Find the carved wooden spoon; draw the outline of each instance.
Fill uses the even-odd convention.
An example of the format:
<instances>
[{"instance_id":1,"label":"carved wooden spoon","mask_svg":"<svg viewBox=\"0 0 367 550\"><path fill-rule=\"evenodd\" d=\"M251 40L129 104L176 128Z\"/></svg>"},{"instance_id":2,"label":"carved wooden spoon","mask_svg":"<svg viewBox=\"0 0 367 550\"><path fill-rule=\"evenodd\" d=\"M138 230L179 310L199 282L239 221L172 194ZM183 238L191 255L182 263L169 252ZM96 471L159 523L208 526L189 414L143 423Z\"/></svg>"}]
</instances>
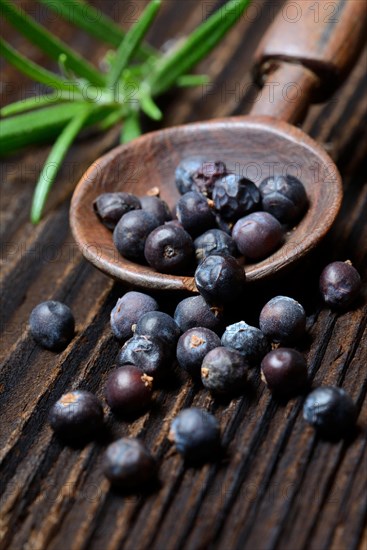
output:
<instances>
[{"instance_id":1,"label":"carved wooden spoon","mask_svg":"<svg viewBox=\"0 0 367 550\"><path fill-rule=\"evenodd\" d=\"M114 246L111 233L97 218L92 207L94 199L103 192L127 191L143 196L152 186L158 186L163 199L172 207L178 199L174 178L175 168L182 159L199 155L209 160L222 160L230 167L259 182L269 175L290 173L299 177L305 186L310 204L308 211L295 229L288 233L283 246L265 260L245 267L248 282L268 278L298 261L319 243L334 222L342 200L341 178L333 161L318 144L299 129L291 125L302 119L309 105L333 92L351 67L363 43L365 8L363 0L331 2L318 1L287 2L266 34L255 55L255 75L263 82L262 92L251 112L251 116L226 118L174 127L144 135L128 144L117 147L96 161L83 176L76 189L71 203L70 218L73 235L84 256L98 268L115 279L144 288L160 290L185 290L196 293L193 277L161 274L149 267L133 263L120 256ZM334 11L330 13L330 4Z\"/></svg>"}]
</instances>

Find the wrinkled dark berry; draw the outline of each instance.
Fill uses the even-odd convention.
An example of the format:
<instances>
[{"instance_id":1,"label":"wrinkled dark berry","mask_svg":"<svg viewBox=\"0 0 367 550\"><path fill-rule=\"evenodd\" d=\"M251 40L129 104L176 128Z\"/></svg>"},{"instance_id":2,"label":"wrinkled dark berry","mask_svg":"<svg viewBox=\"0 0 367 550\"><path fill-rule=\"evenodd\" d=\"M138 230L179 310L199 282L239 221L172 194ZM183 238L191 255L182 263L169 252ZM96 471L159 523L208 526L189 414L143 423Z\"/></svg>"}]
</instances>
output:
<instances>
[{"instance_id":1,"label":"wrinkled dark berry","mask_svg":"<svg viewBox=\"0 0 367 550\"><path fill-rule=\"evenodd\" d=\"M326 304L333 308L340 309L348 307L358 296L362 285L360 276L356 269L348 262L337 261L326 266L322 272L320 278L320 290L323 298Z\"/></svg>"},{"instance_id":2,"label":"wrinkled dark berry","mask_svg":"<svg viewBox=\"0 0 367 550\"><path fill-rule=\"evenodd\" d=\"M144 252L145 242L148 236L159 224L159 222L155 216L143 210L134 210L124 215L117 224L113 233L113 237L114 243L119 253L126 258L133 260L144 260Z\"/></svg>"},{"instance_id":3,"label":"wrinkled dark berry","mask_svg":"<svg viewBox=\"0 0 367 550\"><path fill-rule=\"evenodd\" d=\"M149 235L146 240L144 252L147 262L158 271L164 273L176 273L184 271L190 263L193 257L193 241L189 234L182 228L176 225L170 224L165 224L154 229Z\"/></svg>"},{"instance_id":4,"label":"wrinkled dark berry","mask_svg":"<svg viewBox=\"0 0 367 550\"><path fill-rule=\"evenodd\" d=\"M104 473L107 479L115 486L122 489L131 489L142 486L153 479L157 472L157 463L143 443L137 439L129 438L121 438L108 446L105 452L103 464Z\"/></svg>"},{"instance_id":5,"label":"wrinkled dark berry","mask_svg":"<svg viewBox=\"0 0 367 550\"><path fill-rule=\"evenodd\" d=\"M112 230L114 229L116 225L123 215L132 210L140 209L141 207L140 200L133 194L125 192L117 192L113 193L104 193L98 196L93 203L94 211L106 227Z\"/></svg>"},{"instance_id":6,"label":"wrinkled dark berry","mask_svg":"<svg viewBox=\"0 0 367 550\"><path fill-rule=\"evenodd\" d=\"M173 318L166 313L157 311L155 312L150 312L142 316L137 323L135 330L135 335L141 335L161 340L164 344L166 348L171 349L176 346L179 337L181 332L179 327Z\"/></svg>"},{"instance_id":7,"label":"wrinkled dark berry","mask_svg":"<svg viewBox=\"0 0 367 550\"><path fill-rule=\"evenodd\" d=\"M222 327L223 309L218 306L211 306L206 302L202 296L194 296L182 300L177 306L174 314L174 318L181 331L185 332L190 329L198 326L207 328L217 333L221 331Z\"/></svg>"},{"instance_id":8,"label":"wrinkled dark berry","mask_svg":"<svg viewBox=\"0 0 367 550\"><path fill-rule=\"evenodd\" d=\"M261 204L261 195L256 185L250 180L246 178L237 176L236 174L228 174L228 175L216 181L213 190L213 198L215 209L219 212L221 217L228 221L236 221L241 217L259 208Z\"/></svg>"},{"instance_id":9,"label":"wrinkled dark berry","mask_svg":"<svg viewBox=\"0 0 367 550\"><path fill-rule=\"evenodd\" d=\"M194 172L193 177L195 187L196 188L192 190L196 190L205 196L211 198L215 182L220 178L224 176L228 173L225 163L221 161L207 161L202 163L200 167Z\"/></svg>"},{"instance_id":10,"label":"wrinkled dark berry","mask_svg":"<svg viewBox=\"0 0 367 550\"><path fill-rule=\"evenodd\" d=\"M238 263L236 259L231 256L210 255L200 263L195 272L195 281L197 288L206 301L223 303L236 301L244 290L245 284L245 272L242 266Z\"/></svg>"},{"instance_id":11,"label":"wrinkled dark berry","mask_svg":"<svg viewBox=\"0 0 367 550\"><path fill-rule=\"evenodd\" d=\"M200 261L212 254L221 255L227 255L236 256L238 252L235 242L230 235L219 229L210 229L195 239L194 243L196 259Z\"/></svg>"},{"instance_id":12,"label":"wrinkled dark berry","mask_svg":"<svg viewBox=\"0 0 367 550\"><path fill-rule=\"evenodd\" d=\"M270 343L262 331L245 323L243 320L227 327L221 339L221 345L227 347L232 348L240 352L251 365L259 364L262 359L271 349Z\"/></svg>"},{"instance_id":13,"label":"wrinkled dark berry","mask_svg":"<svg viewBox=\"0 0 367 550\"><path fill-rule=\"evenodd\" d=\"M216 180L227 174L227 170L223 161L206 161L197 158L183 160L178 166L175 173L176 185L180 193L184 194L190 191L196 191L210 198L211 198L213 187Z\"/></svg>"},{"instance_id":14,"label":"wrinkled dark berry","mask_svg":"<svg viewBox=\"0 0 367 550\"><path fill-rule=\"evenodd\" d=\"M240 252L247 258L251 260L259 260L268 256L280 246L283 238L283 230L278 220L270 214L266 212L255 212L237 221L233 228L232 236Z\"/></svg>"},{"instance_id":15,"label":"wrinkled dark berry","mask_svg":"<svg viewBox=\"0 0 367 550\"><path fill-rule=\"evenodd\" d=\"M203 361L201 369L201 377L204 387L214 394L237 394L245 385L247 378L247 372L249 365L242 354L234 349L223 347L217 347L210 351L206 356Z\"/></svg>"},{"instance_id":16,"label":"wrinkled dark berry","mask_svg":"<svg viewBox=\"0 0 367 550\"><path fill-rule=\"evenodd\" d=\"M218 456L220 449L220 430L218 422L214 416L206 411L198 408L192 407L193 408L184 409L176 416L172 422L169 437L170 441L174 443L177 451L187 459L194 462L199 461L213 460Z\"/></svg>"},{"instance_id":17,"label":"wrinkled dark berry","mask_svg":"<svg viewBox=\"0 0 367 550\"><path fill-rule=\"evenodd\" d=\"M168 204L163 200L158 197L146 195L140 198L141 208L145 211L149 212L157 218L159 225L163 225L167 221L171 221L172 217Z\"/></svg>"},{"instance_id":18,"label":"wrinkled dark berry","mask_svg":"<svg viewBox=\"0 0 367 550\"><path fill-rule=\"evenodd\" d=\"M116 305L111 312L110 320L113 333L118 340L125 340L133 336L133 332L132 328L145 313L159 309L158 303L150 295L138 292L132 291L126 293L123 297L118 299Z\"/></svg>"},{"instance_id":19,"label":"wrinkled dark berry","mask_svg":"<svg viewBox=\"0 0 367 550\"><path fill-rule=\"evenodd\" d=\"M347 435L353 428L355 424L357 416L356 406L351 398L342 388L329 386L324 386L316 389L309 394L305 401L303 409L303 418L314 427L322 436L334 438L339 438Z\"/></svg>"},{"instance_id":20,"label":"wrinkled dark berry","mask_svg":"<svg viewBox=\"0 0 367 550\"><path fill-rule=\"evenodd\" d=\"M260 328L267 337L274 342L285 344L294 343L304 335L306 326L306 316L302 305L292 298L283 296L277 296L269 301L263 308L260 314Z\"/></svg>"},{"instance_id":21,"label":"wrinkled dark berry","mask_svg":"<svg viewBox=\"0 0 367 550\"><path fill-rule=\"evenodd\" d=\"M138 412L144 410L151 403L152 397L152 383L153 379L145 374L142 374L141 370L132 365L125 365L112 371L107 380L105 391L106 400L111 409L120 413L126 413L126 414Z\"/></svg>"},{"instance_id":22,"label":"wrinkled dark berry","mask_svg":"<svg viewBox=\"0 0 367 550\"><path fill-rule=\"evenodd\" d=\"M177 188L180 194L184 194L188 192L193 190L197 190L193 176L197 170L200 170L203 163L203 159L197 158L188 158L180 162L176 169L175 174L175 180Z\"/></svg>"},{"instance_id":23,"label":"wrinkled dark berry","mask_svg":"<svg viewBox=\"0 0 367 550\"><path fill-rule=\"evenodd\" d=\"M66 393L53 405L50 411L49 420L51 426L55 433L61 437L74 442L78 443L89 439L95 435L101 427L103 422L103 408L98 398L93 394L87 391L78 390Z\"/></svg>"},{"instance_id":24,"label":"wrinkled dark berry","mask_svg":"<svg viewBox=\"0 0 367 550\"><path fill-rule=\"evenodd\" d=\"M38 304L32 311L29 320L31 335L38 344L47 349L54 351L60 351L66 348L74 336L75 327L75 323L73 315L69 307L64 304L57 301L48 301Z\"/></svg>"},{"instance_id":25,"label":"wrinkled dark berry","mask_svg":"<svg viewBox=\"0 0 367 550\"><path fill-rule=\"evenodd\" d=\"M282 223L287 224L294 224L301 216L305 212L308 202L306 192L302 183L294 176L289 175L285 176L276 176L265 178L259 187L261 193L263 210L267 211Z\"/></svg>"},{"instance_id":26,"label":"wrinkled dark berry","mask_svg":"<svg viewBox=\"0 0 367 550\"><path fill-rule=\"evenodd\" d=\"M278 348L269 352L263 359L261 365L261 375L262 379L273 392L283 396L290 396L295 394L304 389L307 383L308 374L306 361L301 353L293 349L287 348Z\"/></svg>"},{"instance_id":27,"label":"wrinkled dark berry","mask_svg":"<svg viewBox=\"0 0 367 550\"><path fill-rule=\"evenodd\" d=\"M197 192L193 191L185 194L178 200L176 207L176 214L177 218L187 232L194 237L215 226L215 214L208 201L205 197Z\"/></svg>"},{"instance_id":28,"label":"wrinkled dark berry","mask_svg":"<svg viewBox=\"0 0 367 550\"><path fill-rule=\"evenodd\" d=\"M197 327L187 330L179 339L176 354L180 366L194 377L200 377L200 371L203 360L209 351L221 345L220 337L211 330L203 327Z\"/></svg>"},{"instance_id":29,"label":"wrinkled dark berry","mask_svg":"<svg viewBox=\"0 0 367 550\"><path fill-rule=\"evenodd\" d=\"M129 364L135 366L143 372L151 376L154 376L158 374L165 368L167 361L167 352L162 341L157 338L150 338L146 336L139 335L135 335L127 341L121 349L118 356L118 362L121 366Z\"/></svg>"}]
</instances>

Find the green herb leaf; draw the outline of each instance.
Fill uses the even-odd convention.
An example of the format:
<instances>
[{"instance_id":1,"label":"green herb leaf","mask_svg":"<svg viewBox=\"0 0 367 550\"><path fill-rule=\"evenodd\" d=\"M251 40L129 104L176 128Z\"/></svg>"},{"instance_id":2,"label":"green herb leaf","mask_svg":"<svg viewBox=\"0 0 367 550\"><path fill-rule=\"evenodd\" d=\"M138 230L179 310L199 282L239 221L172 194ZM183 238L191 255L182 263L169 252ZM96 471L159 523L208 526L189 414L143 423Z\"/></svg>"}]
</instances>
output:
<instances>
[{"instance_id":1,"label":"green herb leaf","mask_svg":"<svg viewBox=\"0 0 367 550\"><path fill-rule=\"evenodd\" d=\"M56 176L61 164L65 157L69 148L85 123L87 118L91 111L91 107L85 108L70 121L63 130L56 141L43 167L37 183L33 199L31 213L31 219L32 223L37 224L40 220L45 203L53 182Z\"/></svg>"},{"instance_id":2,"label":"green herb leaf","mask_svg":"<svg viewBox=\"0 0 367 550\"><path fill-rule=\"evenodd\" d=\"M109 17L102 12L85 2L81 2L77 0L38 0L43 4L60 15L67 20L99 40L112 46L118 48L126 33ZM136 54L139 59L144 60L150 57L157 57L161 54L149 45L141 44Z\"/></svg>"},{"instance_id":3,"label":"green herb leaf","mask_svg":"<svg viewBox=\"0 0 367 550\"><path fill-rule=\"evenodd\" d=\"M19 70L32 79L52 88L59 90L67 91L71 92L74 91L79 95L78 89L74 84L63 79L57 75L43 68L30 60L26 58L0 37L0 46L2 55L5 59Z\"/></svg>"},{"instance_id":4,"label":"green herb leaf","mask_svg":"<svg viewBox=\"0 0 367 550\"><path fill-rule=\"evenodd\" d=\"M158 11L161 4L161 0L151 0L136 23L131 27L122 41L117 51L116 56L112 62L110 71L107 78L107 87L110 87L116 90L122 73L131 59L152 23Z\"/></svg>"},{"instance_id":5,"label":"green herb leaf","mask_svg":"<svg viewBox=\"0 0 367 550\"><path fill-rule=\"evenodd\" d=\"M176 49L170 54L159 59L155 64L155 69L150 77L147 78L146 82L150 88L153 96L163 93L177 81L180 76L189 71L206 55L217 45L226 33L240 17L251 0L231 0L213 14L203 23L193 31L191 35Z\"/></svg>"},{"instance_id":6,"label":"green herb leaf","mask_svg":"<svg viewBox=\"0 0 367 550\"><path fill-rule=\"evenodd\" d=\"M120 140L121 143L127 143L140 136L142 133L139 121L139 114L135 111L131 111L124 121L123 126L121 133Z\"/></svg>"},{"instance_id":7,"label":"green herb leaf","mask_svg":"<svg viewBox=\"0 0 367 550\"><path fill-rule=\"evenodd\" d=\"M206 75L193 75L187 74L189 75L183 75L178 78L176 82L176 85L180 87L191 87L205 85L209 83L210 81L209 77Z\"/></svg>"},{"instance_id":8,"label":"green herb leaf","mask_svg":"<svg viewBox=\"0 0 367 550\"><path fill-rule=\"evenodd\" d=\"M70 120L86 109L91 107L91 104L86 102L71 102L73 103L55 105L4 119L0 123L0 149L1 155L6 155L28 145L50 141L54 139ZM88 126L101 121L115 110L116 106L107 106L96 106L86 121L85 125Z\"/></svg>"},{"instance_id":9,"label":"green herb leaf","mask_svg":"<svg viewBox=\"0 0 367 550\"><path fill-rule=\"evenodd\" d=\"M163 115L161 111L153 100L149 95L142 95L140 98L140 104L141 108L145 114L154 120L158 120L157 121L162 119Z\"/></svg>"},{"instance_id":10,"label":"green herb leaf","mask_svg":"<svg viewBox=\"0 0 367 550\"><path fill-rule=\"evenodd\" d=\"M58 60L61 54L66 54L70 68L77 74L85 78L97 86L103 86L105 83L105 77L100 73L89 63L80 56L59 39L55 37L30 17L22 10L13 5L9 0L0 0L1 12L15 28L53 59Z\"/></svg>"},{"instance_id":11,"label":"green herb leaf","mask_svg":"<svg viewBox=\"0 0 367 550\"><path fill-rule=\"evenodd\" d=\"M50 94L31 97L8 105L0 109L0 115L3 117L12 116L17 114L51 105L51 104L60 103L67 101L71 101L71 96L66 92L64 97L62 92L57 92Z\"/></svg>"}]
</instances>

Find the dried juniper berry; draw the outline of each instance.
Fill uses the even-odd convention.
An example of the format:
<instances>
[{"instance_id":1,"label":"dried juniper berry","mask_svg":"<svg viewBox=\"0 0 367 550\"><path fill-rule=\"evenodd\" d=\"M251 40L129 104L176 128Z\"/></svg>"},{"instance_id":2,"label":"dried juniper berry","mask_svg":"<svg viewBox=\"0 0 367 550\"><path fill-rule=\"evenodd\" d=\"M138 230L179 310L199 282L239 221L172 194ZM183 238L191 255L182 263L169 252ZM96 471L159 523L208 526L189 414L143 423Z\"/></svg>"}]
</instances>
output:
<instances>
[{"instance_id":1,"label":"dried juniper berry","mask_svg":"<svg viewBox=\"0 0 367 550\"><path fill-rule=\"evenodd\" d=\"M213 254L220 255L228 255L235 256L239 254L235 243L231 236L219 229L210 229L195 239L194 243L196 259L199 262L208 256Z\"/></svg>"},{"instance_id":2,"label":"dried juniper berry","mask_svg":"<svg viewBox=\"0 0 367 550\"><path fill-rule=\"evenodd\" d=\"M204 358L201 369L201 377L204 387L214 394L237 394L242 390L246 382L249 365L242 354L236 350L224 347L217 347L210 351Z\"/></svg>"},{"instance_id":3,"label":"dried juniper berry","mask_svg":"<svg viewBox=\"0 0 367 550\"><path fill-rule=\"evenodd\" d=\"M113 230L123 215L132 210L140 209L141 205L140 200L133 194L125 192L116 192L112 193L104 193L98 196L93 203L93 207L96 214L105 226L111 230Z\"/></svg>"},{"instance_id":4,"label":"dried juniper berry","mask_svg":"<svg viewBox=\"0 0 367 550\"><path fill-rule=\"evenodd\" d=\"M151 196L147 195L140 198L141 208L145 211L149 212L157 218L159 225L163 225L165 222L170 221L172 217L168 204L163 200L156 196Z\"/></svg>"},{"instance_id":5,"label":"dried juniper berry","mask_svg":"<svg viewBox=\"0 0 367 550\"><path fill-rule=\"evenodd\" d=\"M65 394L52 406L49 416L49 422L52 428L57 435L66 440L75 443L81 443L93 437L100 429L103 423L103 408L98 398L93 394L87 391L77 390Z\"/></svg>"},{"instance_id":6,"label":"dried juniper berry","mask_svg":"<svg viewBox=\"0 0 367 550\"><path fill-rule=\"evenodd\" d=\"M200 170L203 163L204 162L202 158L189 158L181 161L177 167L175 173L175 182L178 190L180 194L184 194L188 192L193 190L197 190L194 179L194 175L196 171Z\"/></svg>"},{"instance_id":7,"label":"dried juniper berry","mask_svg":"<svg viewBox=\"0 0 367 550\"><path fill-rule=\"evenodd\" d=\"M115 306L111 312L110 320L112 332L117 339L121 340L125 340L133 336L133 332L132 328L145 313L158 310L159 308L158 304L155 299L148 295L140 292L132 291L126 293L123 297L119 298Z\"/></svg>"},{"instance_id":8,"label":"dried juniper berry","mask_svg":"<svg viewBox=\"0 0 367 550\"><path fill-rule=\"evenodd\" d=\"M127 365L134 365L144 373L150 376L155 376L160 374L160 373L166 366L168 358L168 353L162 341L157 338L150 338L144 335L135 335L125 342L118 355L118 362L120 366Z\"/></svg>"},{"instance_id":9,"label":"dried juniper berry","mask_svg":"<svg viewBox=\"0 0 367 550\"><path fill-rule=\"evenodd\" d=\"M197 192L193 191L185 194L178 200L176 207L176 214L177 218L187 232L193 237L201 234L207 230L215 226L215 215L210 203L204 196Z\"/></svg>"},{"instance_id":10,"label":"dried juniper berry","mask_svg":"<svg viewBox=\"0 0 367 550\"><path fill-rule=\"evenodd\" d=\"M283 344L288 344L296 342L304 335L306 326L306 317L304 309L297 301L289 297L281 296L277 296L267 302L261 311L259 324L262 331L271 341Z\"/></svg>"},{"instance_id":11,"label":"dried juniper berry","mask_svg":"<svg viewBox=\"0 0 367 550\"><path fill-rule=\"evenodd\" d=\"M104 455L103 466L104 474L111 484L117 488L130 490L136 488L141 487L151 481L157 475L157 465L155 460L143 443L137 439L131 438L122 438L108 445Z\"/></svg>"},{"instance_id":12,"label":"dried juniper berry","mask_svg":"<svg viewBox=\"0 0 367 550\"><path fill-rule=\"evenodd\" d=\"M259 187L261 193L263 210L268 212L284 224L293 224L298 221L307 208L308 202L306 191L302 183L294 176L289 175L285 176L277 176L269 177L262 181Z\"/></svg>"},{"instance_id":13,"label":"dried juniper berry","mask_svg":"<svg viewBox=\"0 0 367 550\"><path fill-rule=\"evenodd\" d=\"M307 383L308 374L307 369L307 365L303 355L296 350L288 348L278 348L269 352L263 359L261 365L261 378L266 383L270 390L279 395L284 396L291 396L296 394L304 389Z\"/></svg>"},{"instance_id":14,"label":"dried juniper berry","mask_svg":"<svg viewBox=\"0 0 367 550\"><path fill-rule=\"evenodd\" d=\"M57 301L47 301L39 304L32 310L29 320L30 330L32 336L39 345L47 349L54 351L60 351L66 348L74 336L75 327L75 323L73 315L69 307L64 304Z\"/></svg>"},{"instance_id":15,"label":"dried juniper berry","mask_svg":"<svg viewBox=\"0 0 367 550\"><path fill-rule=\"evenodd\" d=\"M266 212L255 212L238 220L233 228L232 236L240 252L248 259L256 261L264 258L268 256L278 248L282 242L283 238L283 230L279 221L270 214Z\"/></svg>"},{"instance_id":16,"label":"dried juniper berry","mask_svg":"<svg viewBox=\"0 0 367 550\"><path fill-rule=\"evenodd\" d=\"M179 365L191 375L195 378L200 378L200 371L203 360L209 351L221 345L220 339L218 335L209 329L202 327L196 327L188 330L180 337L178 341L176 353Z\"/></svg>"},{"instance_id":17,"label":"dried juniper berry","mask_svg":"<svg viewBox=\"0 0 367 550\"><path fill-rule=\"evenodd\" d=\"M194 296L192 297L186 298L178 304L174 313L174 318L181 331L185 332L191 328L198 327L198 326L207 328L217 333L221 333L223 322L223 307L215 305L212 306L207 303L202 296Z\"/></svg>"},{"instance_id":18,"label":"dried juniper berry","mask_svg":"<svg viewBox=\"0 0 367 550\"><path fill-rule=\"evenodd\" d=\"M188 461L195 462L211 461L218 457L221 445L220 438L220 428L218 422L214 416L206 411L198 408L193 407L191 408L183 409L172 421L168 438L175 446L178 452Z\"/></svg>"},{"instance_id":19,"label":"dried juniper berry","mask_svg":"<svg viewBox=\"0 0 367 550\"><path fill-rule=\"evenodd\" d=\"M162 273L176 273L183 272L190 264L192 260L194 248L192 239L188 233L182 228L176 225L170 224L165 224L154 229L147 238L145 243L144 254L147 261L153 268Z\"/></svg>"},{"instance_id":20,"label":"dried juniper berry","mask_svg":"<svg viewBox=\"0 0 367 550\"><path fill-rule=\"evenodd\" d=\"M193 174L194 185L196 190L208 198L212 197L213 190L216 180L223 177L228 173L226 165L223 161L204 161L201 165Z\"/></svg>"},{"instance_id":21,"label":"dried juniper berry","mask_svg":"<svg viewBox=\"0 0 367 550\"><path fill-rule=\"evenodd\" d=\"M341 309L346 308L356 299L360 292L361 286L361 278L356 269L352 266L350 262L346 262L336 261L326 266L321 274L319 283L322 296L325 303L331 307L337 309Z\"/></svg>"},{"instance_id":22,"label":"dried juniper berry","mask_svg":"<svg viewBox=\"0 0 367 550\"><path fill-rule=\"evenodd\" d=\"M141 335L160 340L164 343L165 347L170 350L176 346L179 337L181 333L180 328L172 317L166 313L158 311L151 312L147 313L140 318L135 328L135 335Z\"/></svg>"},{"instance_id":23,"label":"dried juniper berry","mask_svg":"<svg viewBox=\"0 0 367 550\"><path fill-rule=\"evenodd\" d=\"M145 242L148 236L159 224L159 222L155 216L143 210L135 210L129 212L122 217L114 229L113 236L114 243L119 253L123 256L131 260L138 261L144 260L144 252Z\"/></svg>"},{"instance_id":24,"label":"dried juniper berry","mask_svg":"<svg viewBox=\"0 0 367 550\"><path fill-rule=\"evenodd\" d=\"M305 401L303 409L303 418L310 424L324 437L329 438L341 438L347 435L353 428L355 424L357 416L356 406L351 398L342 388L330 386L324 386L316 389L309 394Z\"/></svg>"},{"instance_id":25,"label":"dried juniper berry","mask_svg":"<svg viewBox=\"0 0 367 550\"><path fill-rule=\"evenodd\" d=\"M197 288L206 301L210 303L224 303L236 301L243 292L245 285L245 272L243 268L233 256L210 255L200 263L195 272L195 281Z\"/></svg>"},{"instance_id":26,"label":"dried juniper berry","mask_svg":"<svg viewBox=\"0 0 367 550\"><path fill-rule=\"evenodd\" d=\"M175 173L176 186L181 194L184 194L191 191L196 191L211 199L211 197L214 184L217 179L227 174L227 169L225 163L221 161L207 161L197 158L190 158L182 161L178 166Z\"/></svg>"},{"instance_id":27,"label":"dried juniper berry","mask_svg":"<svg viewBox=\"0 0 367 550\"><path fill-rule=\"evenodd\" d=\"M105 395L107 403L113 411L124 414L136 413L146 409L151 402L152 398L152 386L153 378L147 375L142 373L140 369L132 365L123 365L125 366L113 370L109 376L105 388Z\"/></svg>"},{"instance_id":28,"label":"dried juniper berry","mask_svg":"<svg viewBox=\"0 0 367 550\"><path fill-rule=\"evenodd\" d=\"M249 179L233 174L229 174L216 181L213 190L213 199L215 208L223 219L233 222L245 215L260 208L261 204L261 195L256 185Z\"/></svg>"},{"instance_id":29,"label":"dried juniper berry","mask_svg":"<svg viewBox=\"0 0 367 550\"><path fill-rule=\"evenodd\" d=\"M250 326L243 321L227 326L220 342L222 346L234 349L240 352L251 365L258 365L266 354L270 351L271 347L269 341L261 330L255 327Z\"/></svg>"}]
</instances>

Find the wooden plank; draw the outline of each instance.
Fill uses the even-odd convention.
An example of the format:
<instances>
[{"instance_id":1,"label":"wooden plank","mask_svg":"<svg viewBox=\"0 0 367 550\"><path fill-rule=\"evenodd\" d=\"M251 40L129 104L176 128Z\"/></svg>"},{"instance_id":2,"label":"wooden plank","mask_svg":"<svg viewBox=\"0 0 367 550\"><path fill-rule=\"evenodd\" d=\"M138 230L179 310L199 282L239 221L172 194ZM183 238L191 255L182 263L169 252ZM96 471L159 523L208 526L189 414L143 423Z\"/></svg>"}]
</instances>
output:
<instances>
[{"instance_id":1,"label":"wooden plank","mask_svg":"<svg viewBox=\"0 0 367 550\"><path fill-rule=\"evenodd\" d=\"M1 443L0 548L65 549L185 549L224 548L254 549L334 548L339 550L362 548L365 522L366 456L366 302L365 295L352 311L338 316L322 308L317 293L317 273L329 259L349 257L361 270L365 259L367 190L363 173L367 132L364 120L367 110L363 95L366 58L362 54L351 76L329 105L313 106L303 126L314 138L328 144L344 175L346 194L338 221L322 247L292 274L270 285L259 286L255 295L241 305L244 316L256 324L258 312L267 298L283 292L296 297L305 305L308 316L309 337L301 347L307 355L313 385L341 383L358 403L360 430L352 442L333 444L320 441L302 419L302 397L281 405L272 399L254 371L247 394L228 403L217 402L177 372L156 392L154 409L132 423L121 422L107 411L107 437L78 450L63 447L52 434L46 419L51 404L68 388L85 387L103 396L104 382L115 361L118 346L109 330L109 312L124 290L86 264L74 247L68 224L68 199L72 186L71 170L80 171L116 140L116 133L103 138L92 136L74 146L67 167L60 176L44 221L36 230L27 221L36 169L48 150L44 148L9 159L4 166L3 239L2 334L0 404L2 412ZM255 1L258 16L243 16L237 28L199 69L210 73L213 86L210 90L186 90L161 99L167 109L166 125L202 118L242 113L249 109L251 53L281 2ZM123 435L140 435L161 461L161 487L152 493L125 496L110 490L101 472L101 455L107 442ZM179 456L171 453L167 437L170 419L182 408L193 404L210 409L220 421L227 452L220 462L186 470ZM65 352L56 355L36 347L29 334L27 321L30 311L39 301L53 297L71 305L77 320L77 336ZM156 47L179 29L184 34L201 21L204 11L214 9L219 3L173 1L166 2L153 39ZM92 48L94 43L54 17L50 21L50 28L95 61L100 57L105 47ZM26 80L6 65L5 78L14 99L28 85ZM101 9L124 20L124 11L115 2L100 2ZM6 30L6 37L27 51L25 41ZM45 57L32 47L32 58L43 63ZM171 313L177 299L163 298ZM48 13L42 10L37 16L45 22ZM31 2L23 5L32 10Z\"/></svg>"}]
</instances>

